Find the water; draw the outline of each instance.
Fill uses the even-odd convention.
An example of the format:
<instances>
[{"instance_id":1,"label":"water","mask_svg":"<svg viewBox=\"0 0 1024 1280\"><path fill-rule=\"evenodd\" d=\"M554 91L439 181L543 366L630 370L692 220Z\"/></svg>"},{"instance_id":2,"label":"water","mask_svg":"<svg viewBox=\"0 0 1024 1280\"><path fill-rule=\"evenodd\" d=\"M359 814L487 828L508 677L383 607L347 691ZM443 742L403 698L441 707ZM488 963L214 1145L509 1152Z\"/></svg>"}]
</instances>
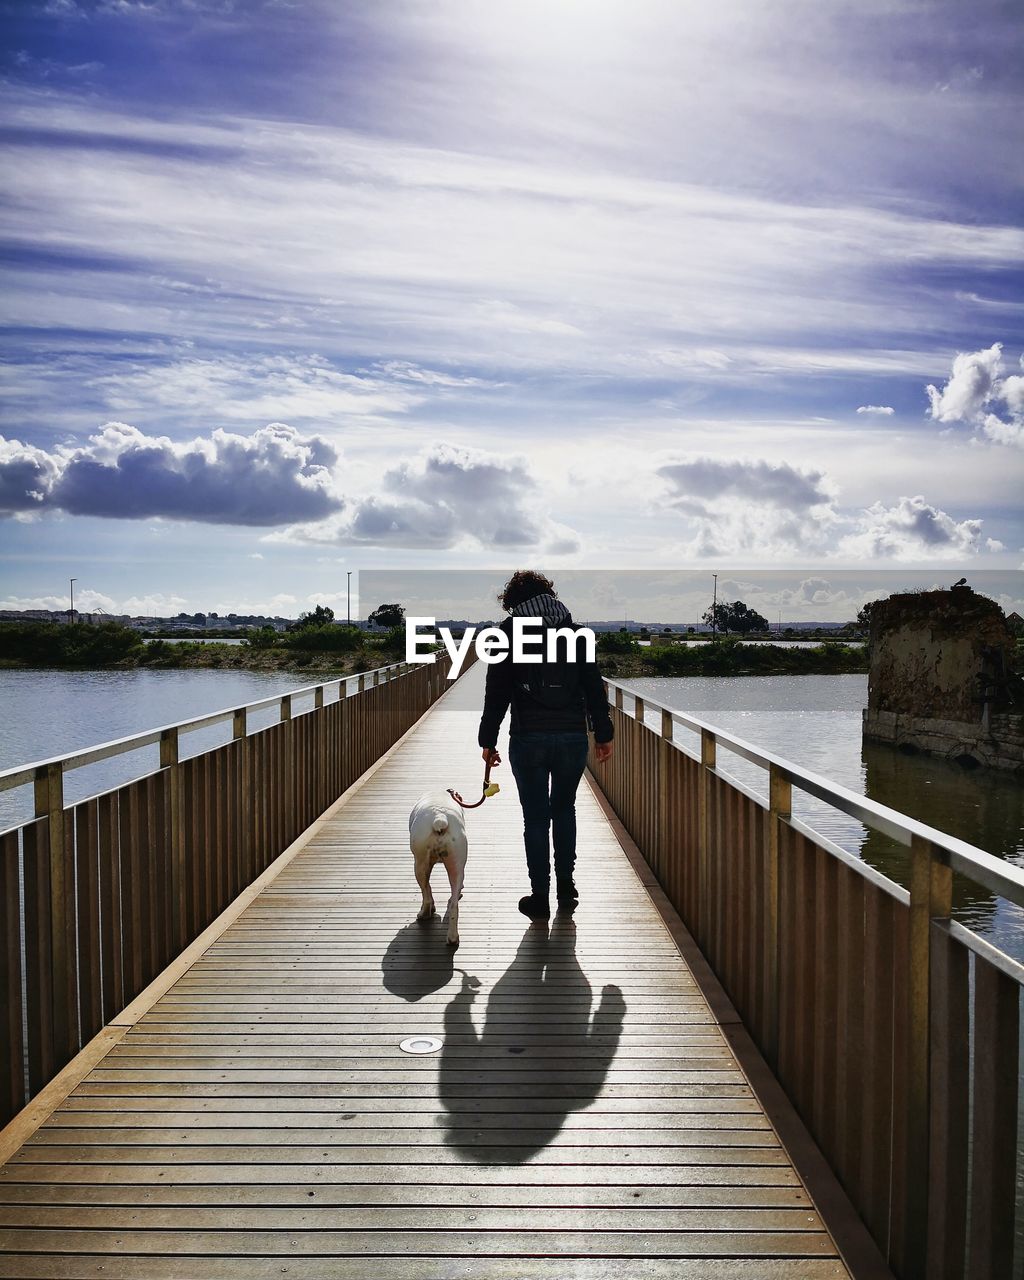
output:
<instances>
[{"instance_id":1,"label":"water","mask_svg":"<svg viewBox=\"0 0 1024 1280\"><path fill-rule=\"evenodd\" d=\"M246 642L241 638L220 638L214 639L202 637L181 636L179 637L143 637L143 643L148 644L159 643L172 644L197 644L239 646Z\"/></svg>"},{"instance_id":2,"label":"water","mask_svg":"<svg viewBox=\"0 0 1024 1280\"><path fill-rule=\"evenodd\" d=\"M55 756L67 755L101 743L274 696L316 682L316 677L303 674L210 670L137 670L121 671L0 671L0 770ZM157 745L68 772L65 777L65 802L74 803L157 769L159 763ZM31 785L0 793L0 831L33 817ZM232 732L230 722L184 735L179 746L183 758L228 742ZM249 732L270 725L279 717L274 707L249 715ZM292 710L300 713L312 704L312 695L296 700ZM329 688L327 702L337 695Z\"/></svg>"},{"instance_id":3,"label":"water","mask_svg":"<svg viewBox=\"0 0 1024 1280\"><path fill-rule=\"evenodd\" d=\"M796 648L801 649L815 648L822 644L841 643L851 648L862 648L865 641L855 639L838 642L833 641L786 639L773 639L771 640L741 640L740 645L761 646L769 646L786 649ZM710 640L686 639L673 641L674 644L686 647L697 647L709 644ZM654 646L650 640L639 640L638 644L642 647L654 647L661 648L665 646Z\"/></svg>"},{"instance_id":4,"label":"water","mask_svg":"<svg viewBox=\"0 0 1024 1280\"><path fill-rule=\"evenodd\" d=\"M933 757L906 755L885 744L861 743L861 715L867 699L867 675L643 678L628 681L631 690L714 725L843 786L1024 868L1024 791L1019 776L992 770L967 770ZM908 883L909 850L844 814L794 789L794 814L816 830L905 887ZM1024 910L957 876L954 883L954 917L1024 963ZM764 797L767 792L767 772L719 745L718 766ZM675 740L693 753L699 750L698 736L676 725ZM658 729L661 716L649 711L646 721Z\"/></svg>"}]
</instances>

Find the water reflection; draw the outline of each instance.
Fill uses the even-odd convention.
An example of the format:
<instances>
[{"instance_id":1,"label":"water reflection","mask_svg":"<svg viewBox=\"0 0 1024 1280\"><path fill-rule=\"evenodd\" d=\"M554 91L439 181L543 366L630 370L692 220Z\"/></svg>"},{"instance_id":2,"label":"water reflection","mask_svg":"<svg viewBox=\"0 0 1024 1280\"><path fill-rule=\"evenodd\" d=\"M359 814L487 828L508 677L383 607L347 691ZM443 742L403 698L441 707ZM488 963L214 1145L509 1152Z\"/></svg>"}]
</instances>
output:
<instances>
[{"instance_id":1,"label":"water reflection","mask_svg":"<svg viewBox=\"0 0 1024 1280\"><path fill-rule=\"evenodd\" d=\"M1020 852L1021 831L1024 827L1024 787L1009 785L1007 776L983 768L967 770L956 764L921 754L910 754L886 744L866 742L862 746L866 794L873 799L1009 861L1024 865ZM1002 936L1017 910L963 877L954 877L953 904L955 918L991 939ZM909 876L909 850L878 831L866 830L859 849L861 858L890 878L907 887ZM1021 949L1018 936L1015 949Z\"/></svg>"},{"instance_id":2,"label":"water reflection","mask_svg":"<svg viewBox=\"0 0 1024 1280\"><path fill-rule=\"evenodd\" d=\"M572 917L556 914L551 926L537 922L525 931L514 960L490 992L483 1031L478 1034L472 1017L477 991L465 975L460 990L446 1008L444 1046L440 1066L439 1091L446 1110L446 1142L477 1163L523 1164L555 1139L570 1112L586 1106L598 1096L617 1050L626 1006L620 988L606 984L592 1017L592 989L575 956L576 929Z\"/></svg>"}]
</instances>

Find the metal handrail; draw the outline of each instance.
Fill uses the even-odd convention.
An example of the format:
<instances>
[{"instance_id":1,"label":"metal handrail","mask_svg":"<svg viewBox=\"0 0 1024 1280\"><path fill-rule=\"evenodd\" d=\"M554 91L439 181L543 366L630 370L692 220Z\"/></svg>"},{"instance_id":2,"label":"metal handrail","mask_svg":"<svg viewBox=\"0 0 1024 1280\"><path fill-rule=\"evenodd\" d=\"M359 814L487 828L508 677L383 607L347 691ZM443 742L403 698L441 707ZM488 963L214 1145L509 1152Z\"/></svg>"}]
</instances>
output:
<instances>
[{"instance_id":1,"label":"metal handrail","mask_svg":"<svg viewBox=\"0 0 1024 1280\"><path fill-rule=\"evenodd\" d=\"M710 734L715 742L752 763L767 770L773 769L795 787L908 847L916 840L925 840L932 845L941 862L1017 905L1024 906L1024 870L1004 861L966 842L848 789L773 753L764 750L707 722L680 712L619 682L605 679L606 686L640 701L645 710L649 707L671 717L672 721L699 735ZM673 741L671 745L689 755L682 745Z\"/></svg>"},{"instance_id":2,"label":"metal handrail","mask_svg":"<svg viewBox=\"0 0 1024 1280\"><path fill-rule=\"evenodd\" d=\"M398 668L412 669L409 663L400 662L288 691L236 707L224 709L199 717L166 725L122 738L101 743L69 755L57 756L0 771L0 793L33 782L40 773L59 764L64 773L116 756L157 744L166 736L175 733L182 734L209 727L231 720L237 715L257 711L276 705L280 709L285 700L316 693L336 685L340 688L352 680L373 678L378 683L377 677L392 671L399 675L407 673Z\"/></svg>"}]
</instances>

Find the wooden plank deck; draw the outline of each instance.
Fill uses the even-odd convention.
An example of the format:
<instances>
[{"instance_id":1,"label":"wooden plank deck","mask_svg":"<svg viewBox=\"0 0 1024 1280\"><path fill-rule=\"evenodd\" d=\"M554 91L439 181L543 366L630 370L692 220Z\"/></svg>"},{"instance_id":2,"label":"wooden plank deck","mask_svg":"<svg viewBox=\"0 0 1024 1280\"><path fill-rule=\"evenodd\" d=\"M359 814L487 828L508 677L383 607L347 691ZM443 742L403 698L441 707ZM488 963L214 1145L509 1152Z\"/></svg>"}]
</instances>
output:
<instances>
[{"instance_id":1,"label":"wooden plank deck","mask_svg":"<svg viewBox=\"0 0 1024 1280\"><path fill-rule=\"evenodd\" d=\"M412 801L429 785L475 791L482 766L474 743L484 670L468 672L238 918L109 1051L0 1172L0 1275L7 1277L266 1277L407 1280L512 1277L824 1278L849 1274L686 964L586 784L579 793L579 911L531 926L515 909L526 882L516 790L507 763L497 772L504 792L469 816L470 854L458 952L446 948L441 918L421 928L405 823ZM417 1057L400 1052L399 1041L417 1033L443 1038L440 1054ZM435 870L435 895L443 904L447 878Z\"/></svg>"}]
</instances>

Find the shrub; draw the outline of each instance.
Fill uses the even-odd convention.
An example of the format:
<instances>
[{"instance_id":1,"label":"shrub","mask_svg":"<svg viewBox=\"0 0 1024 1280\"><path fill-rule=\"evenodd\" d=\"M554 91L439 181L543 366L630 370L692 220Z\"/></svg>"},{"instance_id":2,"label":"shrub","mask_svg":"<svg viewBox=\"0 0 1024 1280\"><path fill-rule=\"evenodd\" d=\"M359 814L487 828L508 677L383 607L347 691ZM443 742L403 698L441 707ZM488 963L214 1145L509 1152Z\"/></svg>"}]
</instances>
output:
<instances>
[{"instance_id":1,"label":"shrub","mask_svg":"<svg viewBox=\"0 0 1024 1280\"><path fill-rule=\"evenodd\" d=\"M32 665L85 666L102 666L111 665L141 656L144 646L137 632L118 623L111 622L99 624L0 623L0 657Z\"/></svg>"}]
</instances>

